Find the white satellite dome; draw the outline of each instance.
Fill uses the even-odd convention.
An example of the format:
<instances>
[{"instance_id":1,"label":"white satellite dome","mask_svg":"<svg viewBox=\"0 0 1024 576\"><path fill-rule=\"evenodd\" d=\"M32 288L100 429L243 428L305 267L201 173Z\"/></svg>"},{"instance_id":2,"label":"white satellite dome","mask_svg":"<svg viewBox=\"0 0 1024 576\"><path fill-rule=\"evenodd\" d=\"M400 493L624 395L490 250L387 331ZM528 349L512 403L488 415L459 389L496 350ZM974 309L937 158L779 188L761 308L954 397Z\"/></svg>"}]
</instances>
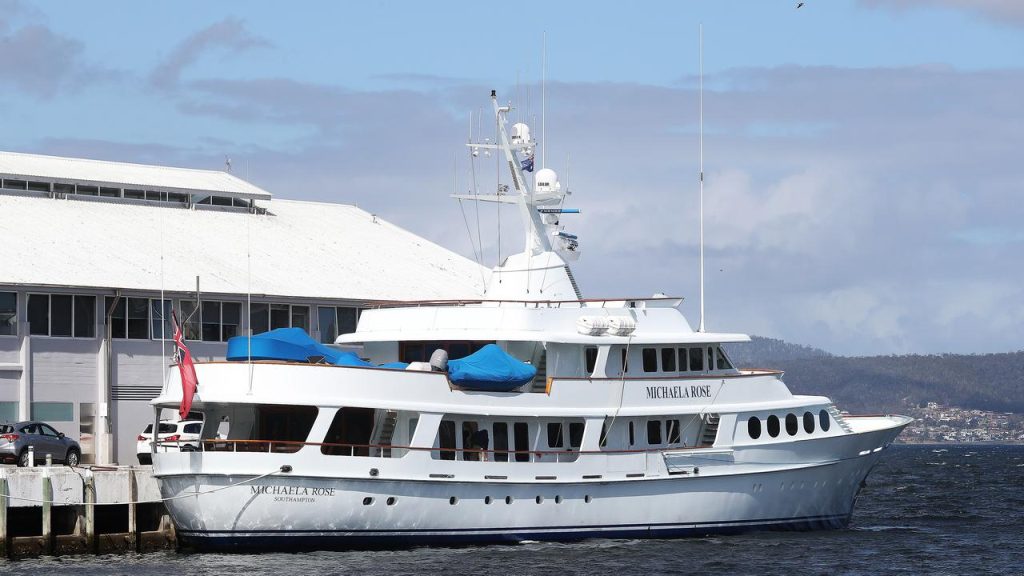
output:
<instances>
[{"instance_id":1,"label":"white satellite dome","mask_svg":"<svg viewBox=\"0 0 1024 576\"><path fill-rule=\"evenodd\" d=\"M535 187L537 192L552 192L560 190L560 185L557 174L553 169L545 168L538 171L535 176Z\"/></svg>"},{"instance_id":2,"label":"white satellite dome","mask_svg":"<svg viewBox=\"0 0 1024 576\"><path fill-rule=\"evenodd\" d=\"M529 125L522 123L516 123L512 126L511 137L512 144L518 144L531 142Z\"/></svg>"}]
</instances>

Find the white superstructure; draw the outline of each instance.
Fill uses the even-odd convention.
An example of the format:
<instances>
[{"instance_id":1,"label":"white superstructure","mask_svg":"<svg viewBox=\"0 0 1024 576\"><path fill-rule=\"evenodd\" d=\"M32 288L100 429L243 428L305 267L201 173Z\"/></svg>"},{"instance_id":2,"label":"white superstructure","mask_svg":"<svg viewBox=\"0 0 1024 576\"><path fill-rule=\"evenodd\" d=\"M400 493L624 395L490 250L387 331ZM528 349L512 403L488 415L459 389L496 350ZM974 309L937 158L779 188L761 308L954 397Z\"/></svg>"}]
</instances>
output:
<instances>
[{"instance_id":1,"label":"white superstructure","mask_svg":"<svg viewBox=\"0 0 1024 576\"><path fill-rule=\"evenodd\" d=\"M494 148L507 159L513 187L479 199L517 205L525 226L525 250L494 269L484 299L409 302L364 311L355 332L337 337L337 344L362 345L362 354L373 363L413 362L407 369L325 365L319 355L300 361L211 362L197 365L199 387L191 407L205 416L201 451L154 454L154 468L181 539L199 548L335 547L537 539L565 540L597 536L668 536L757 529L835 527L848 523L856 494L872 465L910 419L902 416L853 417L840 413L827 397L792 395L776 371L734 368L720 344L748 340L746 335L694 331L679 310L680 299L663 297L612 300L582 299L566 262L578 253L577 239L558 222L564 195L552 170L539 170L532 184L527 177L535 147L525 126L514 125L511 139L505 129L508 111L492 94L500 137ZM454 360L490 343L536 368L536 376L510 392L461 383L436 355L442 349ZM176 409L182 397L176 372L153 404L157 412Z\"/></svg>"}]
</instances>

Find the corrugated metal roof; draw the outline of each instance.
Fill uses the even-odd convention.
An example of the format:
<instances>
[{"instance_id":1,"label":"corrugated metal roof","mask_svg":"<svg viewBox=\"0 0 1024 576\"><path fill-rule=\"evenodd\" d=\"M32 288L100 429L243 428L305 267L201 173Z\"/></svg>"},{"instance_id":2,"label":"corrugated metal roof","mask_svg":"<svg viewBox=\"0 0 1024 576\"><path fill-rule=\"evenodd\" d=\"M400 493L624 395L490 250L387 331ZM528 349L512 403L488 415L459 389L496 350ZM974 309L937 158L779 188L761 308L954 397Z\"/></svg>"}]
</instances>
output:
<instances>
[{"instance_id":1,"label":"corrugated metal roof","mask_svg":"<svg viewBox=\"0 0 1024 576\"><path fill-rule=\"evenodd\" d=\"M241 210L198 209L86 198L56 199L18 194L0 194L0 284L47 285L145 290L195 291L195 276L200 276L203 293L246 294L358 300L400 300L438 298L479 298L483 292L481 268L472 261L351 205L279 200L264 201L268 214L253 214ZM247 265L247 250L251 251L250 270Z\"/></svg>"},{"instance_id":2,"label":"corrugated metal roof","mask_svg":"<svg viewBox=\"0 0 1024 576\"><path fill-rule=\"evenodd\" d=\"M83 184L124 188L136 188L160 191L177 191L216 194L246 198L271 199L270 193L231 174L223 171L191 169L51 156L0 151L0 178Z\"/></svg>"}]
</instances>

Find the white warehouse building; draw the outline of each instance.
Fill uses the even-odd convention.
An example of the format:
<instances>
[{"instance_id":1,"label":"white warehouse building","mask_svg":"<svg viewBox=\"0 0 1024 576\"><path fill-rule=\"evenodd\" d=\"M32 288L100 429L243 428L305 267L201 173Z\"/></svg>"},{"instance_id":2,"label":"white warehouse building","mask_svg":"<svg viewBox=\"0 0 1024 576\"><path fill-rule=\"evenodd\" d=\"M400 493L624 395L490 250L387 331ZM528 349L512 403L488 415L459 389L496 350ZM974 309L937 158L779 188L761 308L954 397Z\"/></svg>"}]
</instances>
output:
<instances>
[{"instance_id":1,"label":"white warehouse building","mask_svg":"<svg viewBox=\"0 0 1024 576\"><path fill-rule=\"evenodd\" d=\"M488 272L473 262L351 205L272 199L269 193L226 172L188 169L0 152L0 422L41 419L82 444L84 462L136 464L136 438L153 417L148 401L158 395L172 349L169 313L172 306L185 322L185 336L196 359L223 359L229 337L281 327L301 327L322 342L332 342L337 334L354 330L359 308L378 301L480 298Z\"/></svg>"}]
</instances>

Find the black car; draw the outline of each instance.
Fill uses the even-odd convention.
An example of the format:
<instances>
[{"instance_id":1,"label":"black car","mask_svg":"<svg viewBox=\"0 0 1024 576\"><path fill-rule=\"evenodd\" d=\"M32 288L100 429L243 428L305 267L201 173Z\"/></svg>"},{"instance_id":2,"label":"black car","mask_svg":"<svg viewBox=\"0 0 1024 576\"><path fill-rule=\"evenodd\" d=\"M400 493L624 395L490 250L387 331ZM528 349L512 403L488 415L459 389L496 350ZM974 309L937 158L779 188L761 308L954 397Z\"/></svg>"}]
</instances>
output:
<instances>
[{"instance_id":1,"label":"black car","mask_svg":"<svg viewBox=\"0 0 1024 576\"><path fill-rule=\"evenodd\" d=\"M48 424L37 421L25 421L21 422L0 424L0 461L7 463L16 463L20 466L29 466L29 447L33 448L35 463L44 463L48 454L52 456L52 461L56 463L64 463L70 466L78 466L81 458L81 449L77 441L68 438Z\"/></svg>"}]
</instances>

